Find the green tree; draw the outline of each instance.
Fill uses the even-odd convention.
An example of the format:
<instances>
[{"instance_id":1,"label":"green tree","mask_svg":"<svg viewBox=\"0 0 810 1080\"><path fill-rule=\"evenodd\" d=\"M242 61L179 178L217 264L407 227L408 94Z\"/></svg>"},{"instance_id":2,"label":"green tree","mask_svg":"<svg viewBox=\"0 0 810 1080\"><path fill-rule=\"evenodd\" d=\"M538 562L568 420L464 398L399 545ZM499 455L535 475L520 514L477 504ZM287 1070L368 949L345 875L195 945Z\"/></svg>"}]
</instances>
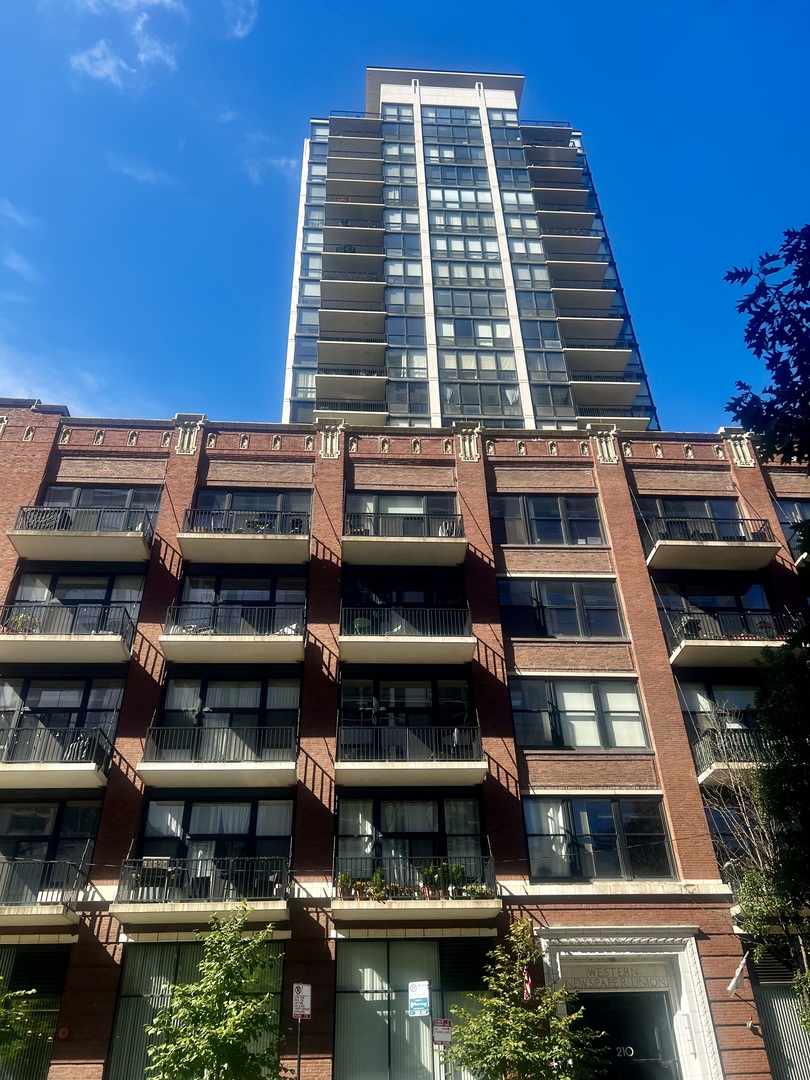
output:
<instances>
[{"instance_id":1,"label":"green tree","mask_svg":"<svg viewBox=\"0 0 810 1080\"><path fill-rule=\"evenodd\" d=\"M518 921L513 923L504 941L490 952L484 978L486 992L467 995L474 1004L474 1008L453 1008L453 1013L459 1022L454 1029L452 1045L445 1051L445 1059L451 1066L465 1068L481 1080L589 1080L605 1070L606 1052L599 1044L602 1034L583 1026L583 1009L573 1009L574 996L566 990L534 985L529 995L525 996L524 973L540 963L542 955L534 941L530 921Z\"/></svg>"},{"instance_id":2,"label":"green tree","mask_svg":"<svg viewBox=\"0 0 810 1080\"><path fill-rule=\"evenodd\" d=\"M33 989L27 990L10 991L5 989L3 977L0 975L0 1061L7 1062L20 1052L26 1041L30 1028L30 1016L25 1004L37 992Z\"/></svg>"},{"instance_id":3,"label":"green tree","mask_svg":"<svg viewBox=\"0 0 810 1080\"><path fill-rule=\"evenodd\" d=\"M244 905L227 920L212 916L208 933L198 933L203 943L203 958L199 964L199 981L168 987L169 1001L145 1030L158 1040L149 1050L150 1062L148 1069L151 1080L258 1080L261 1076L276 1077L286 1074L280 1065L281 1031L273 994L256 992L257 983L267 965L280 962L281 958L268 956L266 945L272 934L272 925L251 936L243 935L250 911Z\"/></svg>"}]
</instances>

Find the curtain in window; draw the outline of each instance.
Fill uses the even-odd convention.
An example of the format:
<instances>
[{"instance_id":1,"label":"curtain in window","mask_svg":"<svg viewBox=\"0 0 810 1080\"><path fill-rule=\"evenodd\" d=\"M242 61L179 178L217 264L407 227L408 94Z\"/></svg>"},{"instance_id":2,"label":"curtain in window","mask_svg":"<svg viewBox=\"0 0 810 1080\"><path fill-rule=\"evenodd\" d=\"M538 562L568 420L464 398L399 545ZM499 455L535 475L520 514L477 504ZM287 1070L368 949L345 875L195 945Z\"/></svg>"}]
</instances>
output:
<instances>
[{"instance_id":1,"label":"curtain in window","mask_svg":"<svg viewBox=\"0 0 810 1080\"><path fill-rule=\"evenodd\" d=\"M182 820L184 807L183 803L173 804L158 802L150 802L148 808L145 836L169 836L182 837Z\"/></svg>"},{"instance_id":2,"label":"curtain in window","mask_svg":"<svg viewBox=\"0 0 810 1080\"><path fill-rule=\"evenodd\" d=\"M599 747L601 742L596 714L596 706L590 684L573 682L560 684L558 692L563 745L574 747Z\"/></svg>"},{"instance_id":3,"label":"curtain in window","mask_svg":"<svg viewBox=\"0 0 810 1080\"><path fill-rule=\"evenodd\" d=\"M257 836L287 836L291 835L292 813L293 804L291 800L280 800L259 802L258 809L256 831Z\"/></svg>"},{"instance_id":4,"label":"curtain in window","mask_svg":"<svg viewBox=\"0 0 810 1080\"><path fill-rule=\"evenodd\" d=\"M200 703L200 680L193 680L171 679L168 686L165 709L173 711L186 711L196 713Z\"/></svg>"},{"instance_id":5,"label":"curtain in window","mask_svg":"<svg viewBox=\"0 0 810 1080\"><path fill-rule=\"evenodd\" d=\"M195 803L192 807L189 830L192 835L205 834L219 834L223 835L242 834L247 834L249 828L250 810L250 804L217 804Z\"/></svg>"},{"instance_id":6,"label":"curtain in window","mask_svg":"<svg viewBox=\"0 0 810 1080\"><path fill-rule=\"evenodd\" d=\"M646 747L645 729L640 714L640 707L635 686L627 683L608 684L601 685L601 692L604 715L610 732L611 744L616 747Z\"/></svg>"},{"instance_id":7,"label":"curtain in window","mask_svg":"<svg viewBox=\"0 0 810 1080\"><path fill-rule=\"evenodd\" d=\"M549 877L568 877L571 873L569 840L571 832L567 826L566 806L562 801L542 799L529 799L524 801L524 810L529 841L531 870L532 877L544 878Z\"/></svg>"},{"instance_id":8,"label":"curtain in window","mask_svg":"<svg viewBox=\"0 0 810 1080\"><path fill-rule=\"evenodd\" d=\"M206 708L213 709L244 708L258 708L260 703L261 689L261 683L257 681L244 683L222 682L209 682L206 697Z\"/></svg>"},{"instance_id":9,"label":"curtain in window","mask_svg":"<svg viewBox=\"0 0 810 1080\"><path fill-rule=\"evenodd\" d=\"M437 831L437 824L436 803L432 801L412 801L406 802L382 801L381 806L381 826L384 833L414 833L433 832Z\"/></svg>"},{"instance_id":10,"label":"curtain in window","mask_svg":"<svg viewBox=\"0 0 810 1080\"><path fill-rule=\"evenodd\" d=\"M296 680L288 681L274 681L269 684L267 690L267 709L280 709L297 710L299 705L300 683Z\"/></svg>"}]
</instances>

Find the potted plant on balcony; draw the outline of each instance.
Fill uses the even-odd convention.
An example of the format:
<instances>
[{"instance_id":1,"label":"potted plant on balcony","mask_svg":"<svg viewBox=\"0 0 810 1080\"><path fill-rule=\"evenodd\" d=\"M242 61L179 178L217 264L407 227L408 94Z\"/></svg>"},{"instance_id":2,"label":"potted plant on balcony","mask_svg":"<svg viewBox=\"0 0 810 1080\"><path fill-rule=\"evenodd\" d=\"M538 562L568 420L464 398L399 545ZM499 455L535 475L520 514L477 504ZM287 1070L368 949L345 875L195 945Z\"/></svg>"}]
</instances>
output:
<instances>
[{"instance_id":1,"label":"potted plant on balcony","mask_svg":"<svg viewBox=\"0 0 810 1080\"><path fill-rule=\"evenodd\" d=\"M3 633L15 633L19 634L34 633L39 629L39 620L35 615L26 613L18 613L10 616L3 625L2 630Z\"/></svg>"},{"instance_id":2,"label":"potted plant on balcony","mask_svg":"<svg viewBox=\"0 0 810 1080\"><path fill-rule=\"evenodd\" d=\"M436 868L432 865L423 868L422 873L422 888L424 899L428 899L435 898L436 876Z\"/></svg>"},{"instance_id":3,"label":"potted plant on balcony","mask_svg":"<svg viewBox=\"0 0 810 1080\"><path fill-rule=\"evenodd\" d=\"M437 867L436 876L436 886L441 899L449 899L450 874L450 868L447 863L442 863Z\"/></svg>"},{"instance_id":4,"label":"potted plant on balcony","mask_svg":"<svg viewBox=\"0 0 810 1080\"><path fill-rule=\"evenodd\" d=\"M450 868L450 887L451 895L455 898L461 898L464 894L464 889L466 882L466 873L463 865L459 864L453 864Z\"/></svg>"},{"instance_id":5,"label":"potted plant on balcony","mask_svg":"<svg viewBox=\"0 0 810 1080\"><path fill-rule=\"evenodd\" d=\"M470 883L465 886L465 893L468 898L473 899L491 899L494 895L493 891L485 885L474 883Z\"/></svg>"},{"instance_id":6,"label":"potted plant on balcony","mask_svg":"<svg viewBox=\"0 0 810 1080\"><path fill-rule=\"evenodd\" d=\"M373 872L370 880L368 884L368 894L371 899L380 902L385 901L388 897L388 892L383 869L379 866Z\"/></svg>"},{"instance_id":7,"label":"potted plant on balcony","mask_svg":"<svg viewBox=\"0 0 810 1080\"><path fill-rule=\"evenodd\" d=\"M352 896L353 884L351 876L345 872L339 872L337 876L337 888L340 899L348 899Z\"/></svg>"},{"instance_id":8,"label":"potted plant on balcony","mask_svg":"<svg viewBox=\"0 0 810 1080\"><path fill-rule=\"evenodd\" d=\"M369 882L365 880L356 879L353 884L354 898L357 901L368 898L369 892Z\"/></svg>"}]
</instances>

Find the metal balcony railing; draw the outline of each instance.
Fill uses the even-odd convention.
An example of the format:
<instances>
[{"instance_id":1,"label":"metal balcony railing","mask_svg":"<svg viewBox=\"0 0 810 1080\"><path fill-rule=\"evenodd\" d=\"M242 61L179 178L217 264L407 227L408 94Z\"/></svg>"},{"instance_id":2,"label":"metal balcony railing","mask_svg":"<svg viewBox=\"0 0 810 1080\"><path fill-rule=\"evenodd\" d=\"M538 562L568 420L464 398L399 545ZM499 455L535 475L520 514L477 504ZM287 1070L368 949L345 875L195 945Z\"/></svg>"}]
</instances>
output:
<instances>
[{"instance_id":1,"label":"metal balcony railing","mask_svg":"<svg viewBox=\"0 0 810 1080\"><path fill-rule=\"evenodd\" d=\"M472 637L472 626L469 608L426 608L397 606L355 607L341 607L340 635L357 635L375 637Z\"/></svg>"},{"instance_id":2,"label":"metal balcony railing","mask_svg":"<svg viewBox=\"0 0 810 1080\"><path fill-rule=\"evenodd\" d=\"M464 534L462 515L455 514L423 515L408 515L377 513L347 513L344 522L344 536L404 537L463 538Z\"/></svg>"},{"instance_id":3,"label":"metal balcony railing","mask_svg":"<svg viewBox=\"0 0 810 1080\"><path fill-rule=\"evenodd\" d=\"M536 211L542 213L547 211L567 213L586 214L594 215L598 212L595 207L590 207L583 203L550 203L536 197ZM542 202L542 206L538 204Z\"/></svg>"},{"instance_id":4,"label":"metal balcony railing","mask_svg":"<svg viewBox=\"0 0 810 1080\"><path fill-rule=\"evenodd\" d=\"M385 251L384 247L380 245L338 244L323 244L323 251L326 253L359 254L384 255Z\"/></svg>"},{"instance_id":5,"label":"metal balcony railing","mask_svg":"<svg viewBox=\"0 0 810 1080\"><path fill-rule=\"evenodd\" d=\"M80 893L85 886L85 875L76 864L64 861L47 861L18 858L0 862L0 906L43 905L59 905L74 910L78 901Z\"/></svg>"},{"instance_id":6,"label":"metal balcony railing","mask_svg":"<svg viewBox=\"0 0 810 1080\"><path fill-rule=\"evenodd\" d=\"M582 371L574 369L569 374L569 378L571 382L602 382L609 383L624 382L628 383L639 382L641 377L639 373L627 372Z\"/></svg>"},{"instance_id":7,"label":"metal balcony railing","mask_svg":"<svg viewBox=\"0 0 810 1080\"><path fill-rule=\"evenodd\" d=\"M520 120L519 124L520 128L533 127L546 127L568 129L572 129L572 125L569 121L553 120Z\"/></svg>"},{"instance_id":8,"label":"metal balcony railing","mask_svg":"<svg viewBox=\"0 0 810 1080\"><path fill-rule=\"evenodd\" d=\"M375 173L363 172L357 172L333 168L329 168L327 176L327 181L337 179L344 180L378 181L381 185L383 182L382 169Z\"/></svg>"},{"instance_id":9,"label":"metal balcony railing","mask_svg":"<svg viewBox=\"0 0 810 1080\"><path fill-rule=\"evenodd\" d=\"M122 866L116 898L116 903L166 903L241 900L283 900L287 898L289 879L289 859L279 857L216 857L193 859L178 857L155 857L125 860Z\"/></svg>"},{"instance_id":10,"label":"metal balcony railing","mask_svg":"<svg viewBox=\"0 0 810 1080\"><path fill-rule=\"evenodd\" d=\"M544 177L541 176L532 178L531 186L536 190L540 189L545 190L591 190L591 184L586 181L557 181Z\"/></svg>"},{"instance_id":11,"label":"metal balcony railing","mask_svg":"<svg viewBox=\"0 0 810 1080\"><path fill-rule=\"evenodd\" d=\"M328 376L338 375L347 376L375 377L384 378L388 376L385 368L336 366L330 366L320 365L317 372L319 375Z\"/></svg>"},{"instance_id":12,"label":"metal balcony railing","mask_svg":"<svg viewBox=\"0 0 810 1080\"><path fill-rule=\"evenodd\" d=\"M334 885L337 895L345 899L352 895L360 899L433 900L448 899L469 900L496 897L496 881L492 857L438 855L433 857L401 858L337 856L335 860ZM371 892L375 871L382 871L381 877L384 884L380 895Z\"/></svg>"},{"instance_id":13,"label":"metal balcony railing","mask_svg":"<svg viewBox=\"0 0 810 1080\"><path fill-rule=\"evenodd\" d=\"M524 139L522 145L526 148L542 147L559 148L574 148L576 144L561 142L560 140Z\"/></svg>"},{"instance_id":14,"label":"metal balcony railing","mask_svg":"<svg viewBox=\"0 0 810 1080\"><path fill-rule=\"evenodd\" d=\"M325 203L363 204L384 206L384 201L381 196L369 195L337 195L327 193Z\"/></svg>"},{"instance_id":15,"label":"metal balcony railing","mask_svg":"<svg viewBox=\"0 0 810 1080\"><path fill-rule=\"evenodd\" d=\"M381 150L366 151L353 149L346 147L333 147L330 142L328 152L328 156L327 160L337 158L348 158L377 159L382 161L382 155Z\"/></svg>"},{"instance_id":16,"label":"metal balcony railing","mask_svg":"<svg viewBox=\"0 0 810 1080\"><path fill-rule=\"evenodd\" d=\"M576 406L575 410L578 416L583 417L606 418L652 418L654 414L653 406L631 406L627 407L609 406Z\"/></svg>"},{"instance_id":17,"label":"metal balcony railing","mask_svg":"<svg viewBox=\"0 0 810 1080\"><path fill-rule=\"evenodd\" d=\"M324 226L330 227L351 228L357 228L379 230L384 228L382 221L367 219L356 219L337 217L328 217L324 219Z\"/></svg>"},{"instance_id":18,"label":"metal balcony railing","mask_svg":"<svg viewBox=\"0 0 810 1080\"><path fill-rule=\"evenodd\" d=\"M333 342L386 344L387 340L387 335L364 333L348 330L346 331L321 331L318 336L319 340Z\"/></svg>"},{"instance_id":19,"label":"metal balcony railing","mask_svg":"<svg viewBox=\"0 0 810 1080\"><path fill-rule=\"evenodd\" d=\"M541 222L539 224L541 234L546 235L555 235L578 236L590 237L604 239L606 235L604 231L595 229L588 229L573 227L565 227L559 226L551 222ZM582 254L571 253L570 255L562 254L554 252L547 252L548 256L554 259L570 257L583 258ZM597 255L593 255L588 258L599 260Z\"/></svg>"},{"instance_id":20,"label":"metal balcony railing","mask_svg":"<svg viewBox=\"0 0 810 1080\"><path fill-rule=\"evenodd\" d=\"M345 726L341 723L338 729L336 760L344 762L474 762L483 760L483 751L480 731L477 727L369 727Z\"/></svg>"},{"instance_id":21,"label":"metal balcony railing","mask_svg":"<svg viewBox=\"0 0 810 1080\"><path fill-rule=\"evenodd\" d=\"M190 533L242 534L257 535L304 536L309 535L310 525L310 513L294 511L258 511L187 509L184 515L183 532Z\"/></svg>"},{"instance_id":22,"label":"metal balcony railing","mask_svg":"<svg viewBox=\"0 0 810 1080\"><path fill-rule=\"evenodd\" d=\"M380 113L360 111L338 110L331 110L329 116L337 118L346 118L376 120L379 121L382 119Z\"/></svg>"},{"instance_id":23,"label":"metal balcony railing","mask_svg":"<svg viewBox=\"0 0 810 1080\"><path fill-rule=\"evenodd\" d=\"M551 283L552 289L602 290L609 291L616 291L619 283L614 280L603 280L593 281L578 279L555 279Z\"/></svg>"},{"instance_id":24,"label":"metal balcony railing","mask_svg":"<svg viewBox=\"0 0 810 1080\"><path fill-rule=\"evenodd\" d=\"M377 273L366 273L346 271L326 270L322 270L320 275L322 281L351 281L360 282L385 283L385 275Z\"/></svg>"},{"instance_id":25,"label":"metal balcony railing","mask_svg":"<svg viewBox=\"0 0 810 1080\"><path fill-rule=\"evenodd\" d=\"M766 757L764 744L761 736L758 732L742 729L728 729L704 732L692 745L692 753L697 773L702 774L714 766L721 766L727 764L754 764Z\"/></svg>"},{"instance_id":26,"label":"metal balcony railing","mask_svg":"<svg viewBox=\"0 0 810 1080\"><path fill-rule=\"evenodd\" d=\"M717 541L742 543L759 542L776 542L769 521L761 519L662 518L646 518L641 521L642 540L648 554L657 542L666 540L700 542Z\"/></svg>"},{"instance_id":27,"label":"metal balcony railing","mask_svg":"<svg viewBox=\"0 0 810 1080\"><path fill-rule=\"evenodd\" d=\"M672 611L667 612L668 623L665 627L665 636L670 653L687 640L717 641L768 641L783 640L802 625L801 616L790 614L780 614L765 610L751 610L744 612L720 610L712 612Z\"/></svg>"},{"instance_id":28,"label":"metal balcony railing","mask_svg":"<svg viewBox=\"0 0 810 1080\"><path fill-rule=\"evenodd\" d=\"M303 636L306 610L303 605L267 605L187 603L170 607L167 612L165 633L210 636L270 636L274 635Z\"/></svg>"},{"instance_id":29,"label":"metal balcony railing","mask_svg":"<svg viewBox=\"0 0 810 1080\"><path fill-rule=\"evenodd\" d=\"M0 607L0 634L68 636L96 635L121 636L129 648L133 645L135 627L125 604L61 604L56 602L32 601L21 601Z\"/></svg>"},{"instance_id":30,"label":"metal balcony railing","mask_svg":"<svg viewBox=\"0 0 810 1080\"><path fill-rule=\"evenodd\" d=\"M155 727L148 729L142 761L149 762L231 763L238 762L295 762L297 748L296 729L292 727L246 727L224 724L220 726L185 727Z\"/></svg>"},{"instance_id":31,"label":"metal balcony railing","mask_svg":"<svg viewBox=\"0 0 810 1080\"><path fill-rule=\"evenodd\" d=\"M616 319L623 320L626 316L626 312L609 309L575 308L557 307L557 313L560 318Z\"/></svg>"},{"instance_id":32,"label":"metal balcony railing","mask_svg":"<svg viewBox=\"0 0 810 1080\"><path fill-rule=\"evenodd\" d=\"M340 300L320 300L319 307L324 310L336 310L355 311L386 312L386 306L383 302L356 300Z\"/></svg>"},{"instance_id":33,"label":"metal balcony railing","mask_svg":"<svg viewBox=\"0 0 810 1080\"><path fill-rule=\"evenodd\" d=\"M635 339L617 337L616 339L598 339L594 338L584 339L578 339L564 338L561 342L563 348L574 349L595 349L624 350L633 349L637 347Z\"/></svg>"},{"instance_id":34,"label":"metal balcony railing","mask_svg":"<svg viewBox=\"0 0 810 1080\"><path fill-rule=\"evenodd\" d=\"M547 252L547 261L551 263L558 261L582 262L604 264L613 262L612 256L605 253L571 252ZM540 232L544 235L583 235L587 236L594 235L601 236L592 230L562 229L551 225L547 230L541 226Z\"/></svg>"},{"instance_id":35,"label":"metal balcony railing","mask_svg":"<svg viewBox=\"0 0 810 1080\"><path fill-rule=\"evenodd\" d=\"M61 533L66 532L137 532L143 534L147 543L151 543L154 534L153 513L142 509L29 506L20 508L14 528L21 531Z\"/></svg>"},{"instance_id":36,"label":"metal balcony railing","mask_svg":"<svg viewBox=\"0 0 810 1080\"><path fill-rule=\"evenodd\" d=\"M108 733L100 728L87 726L83 727L50 726L50 714L24 713L18 726L0 731L0 775L2 775L2 764L36 764L53 763L76 764L95 764L102 772L107 773L112 752L112 746Z\"/></svg>"},{"instance_id":37,"label":"metal balcony railing","mask_svg":"<svg viewBox=\"0 0 810 1080\"><path fill-rule=\"evenodd\" d=\"M384 413L388 413L388 405L384 402L326 400L318 399L315 406L316 410L321 410L353 412Z\"/></svg>"}]
</instances>

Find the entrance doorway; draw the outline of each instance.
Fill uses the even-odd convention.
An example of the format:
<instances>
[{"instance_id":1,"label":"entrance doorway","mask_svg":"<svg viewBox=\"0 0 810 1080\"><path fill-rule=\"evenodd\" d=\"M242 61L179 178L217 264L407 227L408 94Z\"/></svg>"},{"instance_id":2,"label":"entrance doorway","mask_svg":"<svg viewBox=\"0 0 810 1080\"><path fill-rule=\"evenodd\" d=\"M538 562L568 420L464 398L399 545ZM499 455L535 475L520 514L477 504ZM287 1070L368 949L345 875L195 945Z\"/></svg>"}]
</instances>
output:
<instances>
[{"instance_id":1,"label":"entrance doorway","mask_svg":"<svg viewBox=\"0 0 810 1080\"><path fill-rule=\"evenodd\" d=\"M663 992L614 992L578 993L576 1001L577 1007L585 1007L584 1022L592 1029L605 1031L607 1035L606 1043L610 1048L608 1072L603 1075L611 1080L681 1080L681 1073L674 1041L671 1009L667 994Z\"/></svg>"}]
</instances>

